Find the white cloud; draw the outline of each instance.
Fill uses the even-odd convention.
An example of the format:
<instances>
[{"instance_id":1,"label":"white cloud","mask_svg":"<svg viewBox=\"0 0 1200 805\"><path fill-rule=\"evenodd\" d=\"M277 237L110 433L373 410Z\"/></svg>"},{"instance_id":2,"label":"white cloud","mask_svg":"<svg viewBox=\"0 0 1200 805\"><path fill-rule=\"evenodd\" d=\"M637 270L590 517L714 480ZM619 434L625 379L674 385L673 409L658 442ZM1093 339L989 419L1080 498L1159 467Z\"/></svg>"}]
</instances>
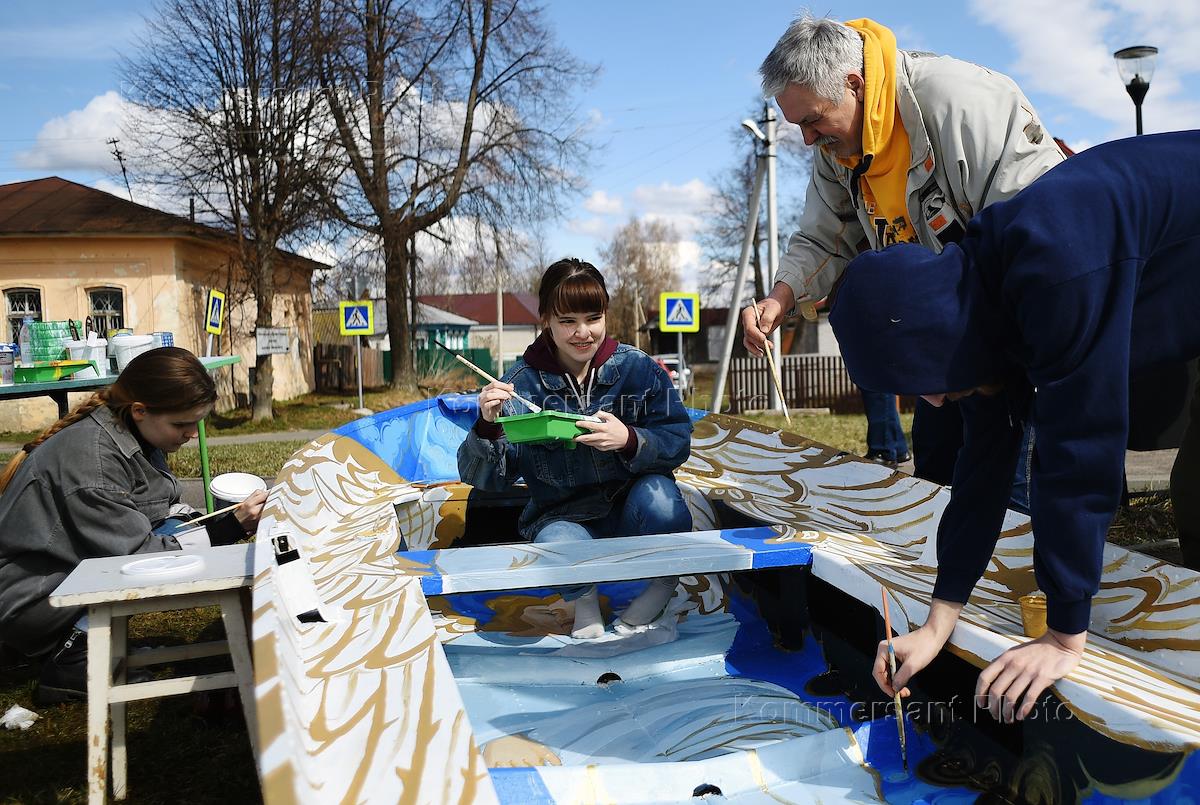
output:
<instances>
[{"instance_id":1,"label":"white cloud","mask_svg":"<svg viewBox=\"0 0 1200 805\"><path fill-rule=\"evenodd\" d=\"M1100 133L1104 138L1131 135L1134 119L1132 104L1121 85L1112 52L1129 44L1154 44L1160 48L1160 60L1144 110L1147 132L1200 126L1200 105L1189 87L1196 82L1190 74L1200 72L1200 56L1194 43L1200 40L1200 6L1151 0L1062 0L1049 15L1042 0L1015 0L999 5L989 0L972 0L971 7L977 19L1003 32L1018 52L1018 61L1007 69L1023 86L1052 96L1114 125L1113 131Z\"/></svg>"},{"instance_id":2,"label":"white cloud","mask_svg":"<svg viewBox=\"0 0 1200 805\"><path fill-rule=\"evenodd\" d=\"M620 197L610 195L602 189L592 193L583 203L584 209L596 215L620 215L623 211L623 203Z\"/></svg>"},{"instance_id":3,"label":"white cloud","mask_svg":"<svg viewBox=\"0 0 1200 805\"><path fill-rule=\"evenodd\" d=\"M82 110L75 110L46 122L38 133L34 147L15 154L14 163L24 168L53 173L72 170L88 170L111 172L118 169L107 140L113 138L120 138L123 125L130 115L131 107L117 92L111 91L92 99Z\"/></svg>"},{"instance_id":4,"label":"white cloud","mask_svg":"<svg viewBox=\"0 0 1200 805\"><path fill-rule=\"evenodd\" d=\"M682 239L690 238L703 227L705 217L711 208L714 190L700 179L694 179L682 184L661 183L657 185L643 185L636 188L631 195L631 199L644 219L662 221L673 226Z\"/></svg>"},{"instance_id":5,"label":"white cloud","mask_svg":"<svg viewBox=\"0 0 1200 805\"><path fill-rule=\"evenodd\" d=\"M700 292L700 280L702 268L706 265L701 245L697 242L692 240L682 240L676 243L676 249L681 286L680 290L686 292Z\"/></svg>"},{"instance_id":6,"label":"white cloud","mask_svg":"<svg viewBox=\"0 0 1200 805\"><path fill-rule=\"evenodd\" d=\"M609 239L618 227L615 223L596 217L589 218L577 218L566 221L566 229L574 234L595 238L598 241L604 241Z\"/></svg>"},{"instance_id":7,"label":"white cloud","mask_svg":"<svg viewBox=\"0 0 1200 805\"><path fill-rule=\"evenodd\" d=\"M649 211L668 213L693 213L706 209L710 205L713 192L712 188L699 179L695 179L678 185L665 182L655 185L641 185L633 191L632 198L639 205Z\"/></svg>"}]
</instances>

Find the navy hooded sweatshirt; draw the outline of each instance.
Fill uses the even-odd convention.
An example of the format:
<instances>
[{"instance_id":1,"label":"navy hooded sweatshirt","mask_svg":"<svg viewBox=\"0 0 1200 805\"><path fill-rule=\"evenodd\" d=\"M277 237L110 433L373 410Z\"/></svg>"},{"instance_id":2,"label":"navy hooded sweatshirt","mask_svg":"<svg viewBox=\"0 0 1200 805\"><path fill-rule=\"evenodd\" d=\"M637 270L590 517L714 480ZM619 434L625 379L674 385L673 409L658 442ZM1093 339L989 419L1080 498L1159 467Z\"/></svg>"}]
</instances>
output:
<instances>
[{"instance_id":1,"label":"navy hooded sweatshirt","mask_svg":"<svg viewBox=\"0 0 1200 805\"><path fill-rule=\"evenodd\" d=\"M972 220L962 243L937 254L906 243L857 257L846 269L829 315L852 378L864 389L906 394L931 394L970 390L984 384L1003 383L1002 393L964 397L964 445L956 462L951 497L938 528L936 598L964 603L987 567L999 534L1020 443L1021 420L1029 419L1035 432L1030 498L1036 579L1047 597L1049 628L1073 635L1088 628L1091 599L1099 587L1106 531L1120 501L1128 427L1128 380L1139 371L1200 356L1200 131L1137 137L1093 147L1061 163L1010 200L989 206Z\"/></svg>"}]
</instances>

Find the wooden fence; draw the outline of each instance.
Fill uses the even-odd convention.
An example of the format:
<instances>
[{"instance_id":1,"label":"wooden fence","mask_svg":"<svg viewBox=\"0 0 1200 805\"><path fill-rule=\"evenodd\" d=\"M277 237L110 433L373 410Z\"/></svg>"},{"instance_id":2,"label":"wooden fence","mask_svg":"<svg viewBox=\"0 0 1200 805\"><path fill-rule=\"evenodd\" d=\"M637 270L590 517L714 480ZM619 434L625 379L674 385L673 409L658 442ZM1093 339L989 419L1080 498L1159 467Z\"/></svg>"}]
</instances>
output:
<instances>
[{"instance_id":1,"label":"wooden fence","mask_svg":"<svg viewBox=\"0 0 1200 805\"><path fill-rule=\"evenodd\" d=\"M316 391L328 393L344 393L357 391L356 347L345 345L317 344L313 348ZM383 355L381 351L364 347L362 351L363 369L362 381L364 388L379 388L385 384L383 368Z\"/></svg>"},{"instance_id":2,"label":"wooden fence","mask_svg":"<svg viewBox=\"0 0 1200 805\"><path fill-rule=\"evenodd\" d=\"M789 408L828 408L832 413L843 414L863 413L864 409L860 392L847 373L841 356L803 354L784 356L780 368L782 388ZM748 357L732 359L723 409L733 414L769 408L771 382L765 358ZM914 398L901 397L901 411L912 412L915 402Z\"/></svg>"}]
</instances>

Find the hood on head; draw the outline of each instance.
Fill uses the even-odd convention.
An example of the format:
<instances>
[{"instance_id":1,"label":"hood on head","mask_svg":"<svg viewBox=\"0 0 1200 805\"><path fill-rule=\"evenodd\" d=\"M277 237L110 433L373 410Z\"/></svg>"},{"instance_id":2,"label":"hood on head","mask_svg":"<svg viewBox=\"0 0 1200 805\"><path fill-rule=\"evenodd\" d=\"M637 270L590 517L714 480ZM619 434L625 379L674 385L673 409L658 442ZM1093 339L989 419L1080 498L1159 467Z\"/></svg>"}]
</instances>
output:
<instances>
[{"instance_id":1,"label":"hood on head","mask_svg":"<svg viewBox=\"0 0 1200 805\"><path fill-rule=\"evenodd\" d=\"M955 244L948 245L940 255L916 244L899 244L882 251L866 252L849 262L832 302L829 318L851 378L861 389L907 395L935 394L968 390L1000 378L1003 358L999 339L998 300L988 300L978 272L973 268L967 255Z\"/></svg>"}]
</instances>

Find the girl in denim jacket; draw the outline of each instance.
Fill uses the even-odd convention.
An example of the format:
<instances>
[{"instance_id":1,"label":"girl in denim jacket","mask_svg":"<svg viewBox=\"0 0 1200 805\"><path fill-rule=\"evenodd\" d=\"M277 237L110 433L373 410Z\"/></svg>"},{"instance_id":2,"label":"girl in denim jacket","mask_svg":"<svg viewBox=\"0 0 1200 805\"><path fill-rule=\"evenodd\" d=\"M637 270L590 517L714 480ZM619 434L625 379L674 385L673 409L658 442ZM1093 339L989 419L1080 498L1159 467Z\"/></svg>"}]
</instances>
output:
<instances>
[{"instance_id":1,"label":"girl in denim jacket","mask_svg":"<svg viewBox=\"0 0 1200 805\"><path fill-rule=\"evenodd\" d=\"M578 541L607 537L630 536L692 530L692 517L673 478L673 471L686 461L690 450L691 420L665 371L643 352L606 336L606 320L609 298L602 274L591 264L570 257L548 267L539 287L539 313L544 331L500 381L486 385L479 394L480 416L457 453L461 480L483 490L501 491L523 477L532 495L518 522L521 535L538 543ZM496 417L530 412L514 395L518 395L548 410L593 415L600 421L578 423L587 432L576 437L574 450L560 441L547 444L512 444L507 441ZM624 624L640 627L658 617L676 588L676 578L655 579L619 617ZM563 599L575 602L574 638L600 637L605 632L595 585L563 591Z\"/></svg>"}]
</instances>

